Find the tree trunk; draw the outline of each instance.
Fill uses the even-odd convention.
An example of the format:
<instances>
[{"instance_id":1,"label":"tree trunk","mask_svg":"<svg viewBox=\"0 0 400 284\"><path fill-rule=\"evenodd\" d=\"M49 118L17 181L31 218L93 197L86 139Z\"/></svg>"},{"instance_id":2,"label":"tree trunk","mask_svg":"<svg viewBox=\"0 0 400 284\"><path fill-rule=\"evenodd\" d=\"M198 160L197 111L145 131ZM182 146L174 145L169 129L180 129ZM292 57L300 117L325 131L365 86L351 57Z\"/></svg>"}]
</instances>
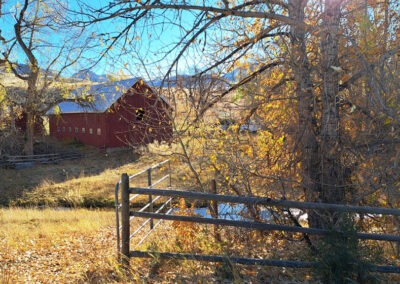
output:
<instances>
[{"instance_id":1,"label":"tree trunk","mask_svg":"<svg viewBox=\"0 0 400 284\"><path fill-rule=\"evenodd\" d=\"M341 203L344 199L344 187L342 165L340 154L341 149L338 107L336 103L339 84L339 74L334 67L338 67L338 34L340 14L340 6L337 2L328 0L325 5L323 31L321 38L321 73L323 81L323 90L321 94L321 104L317 105L316 94L313 94L313 86L311 76L310 63L307 56L306 43L306 32L303 25L304 17L305 1L299 0L291 0L289 7L289 15L300 23L291 27L292 43L291 63L297 85L296 92L298 99L298 142L296 146L300 155L302 170L302 186L305 192L306 201L314 202ZM326 218L319 212L309 211L309 226L319 228L331 226L332 219ZM321 107L321 117L318 118L318 107Z\"/></svg>"},{"instance_id":2,"label":"tree trunk","mask_svg":"<svg viewBox=\"0 0 400 284\"><path fill-rule=\"evenodd\" d=\"M318 201L320 189L320 183L318 182L319 174L319 170L318 143L316 135L316 131L317 127L316 123L315 114L316 106L311 77L310 63L307 56L306 45L306 32L304 26L300 23L304 23L304 12L306 1L296 0L291 0L289 7L289 16L296 20L301 24L291 26L291 31L292 47L291 62L297 86L296 89L296 95L298 99L298 134L296 147L300 155L302 171L302 186L304 190L306 200L312 202ZM308 214L310 227L320 227L317 215L312 210Z\"/></svg>"},{"instance_id":3,"label":"tree trunk","mask_svg":"<svg viewBox=\"0 0 400 284\"><path fill-rule=\"evenodd\" d=\"M35 120L35 116L32 112L28 111L26 113L26 126L25 137L24 154L27 155L32 155L33 153L33 142L34 132Z\"/></svg>"},{"instance_id":4,"label":"tree trunk","mask_svg":"<svg viewBox=\"0 0 400 284\"><path fill-rule=\"evenodd\" d=\"M33 155L33 147L34 129L36 120L36 116L34 111L34 104L36 96L36 85L38 78L38 68L33 68L32 66L28 82L27 100L24 111L26 112L26 129L25 136L24 155Z\"/></svg>"},{"instance_id":5,"label":"tree trunk","mask_svg":"<svg viewBox=\"0 0 400 284\"><path fill-rule=\"evenodd\" d=\"M322 98L322 114L320 147L321 163L321 201L328 203L342 203L345 198L344 194L345 190L341 157L341 147L340 130L339 111L337 103L337 97L339 89L339 75L342 71L338 61L338 35L340 16L340 5L338 1L332 0L327 0L325 3L324 20L323 24L324 32L321 36L322 72L323 85Z\"/></svg>"}]
</instances>

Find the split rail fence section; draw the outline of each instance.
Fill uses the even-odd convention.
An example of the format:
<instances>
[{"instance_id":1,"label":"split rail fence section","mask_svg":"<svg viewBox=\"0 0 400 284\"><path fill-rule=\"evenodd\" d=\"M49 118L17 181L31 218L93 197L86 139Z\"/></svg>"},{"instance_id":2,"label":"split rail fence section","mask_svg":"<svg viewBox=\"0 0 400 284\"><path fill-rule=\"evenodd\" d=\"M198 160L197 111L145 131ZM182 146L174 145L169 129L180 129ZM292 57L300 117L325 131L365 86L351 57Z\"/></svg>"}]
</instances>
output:
<instances>
[{"instance_id":1,"label":"split rail fence section","mask_svg":"<svg viewBox=\"0 0 400 284\"><path fill-rule=\"evenodd\" d=\"M43 154L29 155L8 155L0 157L0 167L5 168L23 169L32 167L35 164L53 164L63 160L67 160L80 159L83 155L77 152L62 152L58 153Z\"/></svg>"},{"instance_id":2,"label":"split rail fence section","mask_svg":"<svg viewBox=\"0 0 400 284\"><path fill-rule=\"evenodd\" d=\"M130 177L124 173L116 188L116 204L118 252L124 264L128 266L130 257L141 257L150 258L156 255L161 258L197 260L201 261L222 262L229 260L230 262L248 265L258 265L300 268L312 268L317 263L306 261L261 259L212 255L205 255L186 253L177 253L131 250L131 239L149 223L151 228L140 241L135 244L135 248L139 246L154 229L153 220L158 220L157 225L163 220L190 222L223 226L229 226L257 230L294 232L313 235L327 235L332 232L328 230L296 226L274 224L246 219L242 220L233 219L213 218L194 216L183 216L177 215L171 206L173 198L183 198L193 200L200 200L217 203L218 202L225 203L244 204L248 206L259 206L283 208L295 208L303 210L322 210L326 212L351 212L361 214L373 214L390 215L396 217L400 217L400 210L396 209L320 203L290 201L286 200L275 200L268 198L234 196L185 191L169 189L154 189L153 187L163 180L171 177L170 173L152 184L151 175L152 170L169 162L165 161ZM394 242L400 243L400 235L357 232L355 236L359 239ZM130 187L130 181L138 175L148 172L148 187ZM130 202L139 195L147 195L149 201L143 208L136 210L131 210ZM400 273L400 266L394 266L372 265L369 269L376 272L385 273ZM134 217L146 218L145 222L132 233L130 223ZM169 198L162 204L157 206L158 210L154 211L154 203L161 197ZM118 192L120 188L122 200L120 205L118 199ZM121 213L121 227L119 219L119 213Z\"/></svg>"}]
</instances>

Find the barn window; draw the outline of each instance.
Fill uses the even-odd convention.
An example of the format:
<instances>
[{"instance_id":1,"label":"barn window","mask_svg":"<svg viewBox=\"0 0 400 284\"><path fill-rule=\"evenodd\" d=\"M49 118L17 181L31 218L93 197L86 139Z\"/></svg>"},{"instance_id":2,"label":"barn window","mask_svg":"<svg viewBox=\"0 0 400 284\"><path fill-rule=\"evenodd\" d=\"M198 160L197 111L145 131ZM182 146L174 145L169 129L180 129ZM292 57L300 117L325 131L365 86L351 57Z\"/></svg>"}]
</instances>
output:
<instances>
[{"instance_id":1,"label":"barn window","mask_svg":"<svg viewBox=\"0 0 400 284\"><path fill-rule=\"evenodd\" d=\"M61 128L57 128L57 132L61 132Z\"/></svg>"},{"instance_id":2,"label":"barn window","mask_svg":"<svg viewBox=\"0 0 400 284\"><path fill-rule=\"evenodd\" d=\"M89 130L90 135L91 134L93 134L93 129L91 127Z\"/></svg>"},{"instance_id":3,"label":"barn window","mask_svg":"<svg viewBox=\"0 0 400 284\"><path fill-rule=\"evenodd\" d=\"M97 128L97 135L101 135L101 128Z\"/></svg>"},{"instance_id":4,"label":"barn window","mask_svg":"<svg viewBox=\"0 0 400 284\"><path fill-rule=\"evenodd\" d=\"M82 133L85 133L86 131L84 127L82 127Z\"/></svg>"},{"instance_id":5,"label":"barn window","mask_svg":"<svg viewBox=\"0 0 400 284\"><path fill-rule=\"evenodd\" d=\"M145 112L142 108L138 109L136 111L136 120L141 121L143 120Z\"/></svg>"},{"instance_id":6,"label":"barn window","mask_svg":"<svg viewBox=\"0 0 400 284\"><path fill-rule=\"evenodd\" d=\"M75 127L75 133L78 133L79 132L79 128L77 127Z\"/></svg>"},{"instance_id":7,"label":"barn window","mask_svg":"<svg viewBox=\"0 0 400 284\"><path fill-rule=\"evenodd\" d=\"M69 132L72 132L72 127L69 127Z\"/></svg>"}]
</instances>

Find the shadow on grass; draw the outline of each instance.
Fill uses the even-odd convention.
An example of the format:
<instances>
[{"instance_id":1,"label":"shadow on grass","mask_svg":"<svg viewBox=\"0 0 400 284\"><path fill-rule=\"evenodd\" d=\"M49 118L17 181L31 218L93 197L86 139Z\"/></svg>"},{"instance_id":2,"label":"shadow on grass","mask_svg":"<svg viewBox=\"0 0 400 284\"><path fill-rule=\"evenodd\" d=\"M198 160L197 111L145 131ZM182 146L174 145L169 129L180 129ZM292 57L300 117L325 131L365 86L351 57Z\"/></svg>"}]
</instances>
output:
<instances>
[{"instance_id":1,"label":"shadow on grass","mask_svg":"<svg viewBox=\"0 0 400 284\"><path fill-rule=\"evenodd\" d=\"M98 176L106 170L115 169L124 165L137 161L139 156L130 149L125 149L109 153L94 148L84 147L75 147L71 146L71 150L81 152L82 158L78 159L61 161L55 164L37 164L30 168L20 169L6 169L0 168L0 206L7 206L11 205L22 206L35 206L44 204L29 204L29 201L24 203L24 196L36 189L42 187L47 187L82 177ZM84 197L78 207L107 207L111 206L111 202L106 197L102 197L95 195ZM66 206L70 207L74 204L67 201L59 206ZM68 198L63 199L68 201Z\"/></svg>"}]
</instances>

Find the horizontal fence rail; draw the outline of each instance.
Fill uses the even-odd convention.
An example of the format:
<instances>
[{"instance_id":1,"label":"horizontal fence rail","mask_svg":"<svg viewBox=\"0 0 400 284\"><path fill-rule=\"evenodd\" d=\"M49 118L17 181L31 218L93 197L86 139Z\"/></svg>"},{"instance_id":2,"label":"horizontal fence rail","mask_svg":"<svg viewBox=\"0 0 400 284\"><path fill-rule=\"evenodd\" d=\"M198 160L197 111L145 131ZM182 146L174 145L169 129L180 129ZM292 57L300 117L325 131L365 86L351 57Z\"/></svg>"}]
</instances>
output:
<instances>
[{"instance_id":1,"label":"horizontal fence rail","mask_svg":"<svg viewBox=\"0 0 400 284\"><path fill-rule=\"evenodd\" d=\"M135 257L152 258L156 257L166 259L191 260L203 261L212 262L229 262L247 265L273 266L278 267L301 268L311 268L317 265L317 262L298 261L290 260L259 259L252 258L232 257L223 256L205 255L201 255L186 253L172 253L158 252L136 251L130 251L130 257ZM400 267L394 266L390 266L370 265L366 268L373 272L386 273L400 273Z\"/></svg>"},{"instance_id":2,"label":"horizontal fence rail","mask_svg":"<svg viewBox=\"0 0 400 284\"><path fill-rule=\"evenodd\" d=\"M236 257L218 256L204 255L200 255L185 253L159 253L139 251L131 251L130 256L133 257L141 257L148 258L157 257L169 259L192 260L204 261L213 262L232 262L247 265L252 265L275 266L280 267L303 268L310 268L317 264L315 262L293 261L276 260L260 259L248 258Z\"/></svg>"},{"instance_id":3,"label":"horizontal fence rail","mask_svg":"<svg viewBox=\"0 0 400 284\"><path fill-rule=\"evenodd\" d=\"M305 227L271 224L262 222L250 221L243 221L220 219L207 218L201 217L191 216L169 215L145 212L131 211L130 216L146 218L162 219L167 220L189 222L227 226L238 227L244 228L261 230L268 231L285 231L289 232L310 234L319 235L329 235L331 231L323 229L309 228ZM356 237L359 239L364 239L386 241L400 242L400 236L396 235L377 234L361 233L356 233ZM340 233L340 231L336 233Z\"/></svg>"},{"instance_id":4,"label":"horizontal fence rail","mask_svg":"<svg viewBox=\"0 0 400 284\"><path fill-rule=\"evenodd\" d=\"M202 200L211 200L220 202L235 203L241 203L253 205L260 205L304 209L320 209L329 211L350 212L365 214L376 214L400 216L400 210L397 209L349 205L320 203L291 201L285 200L274 200L270 198L252 197L246 197L227 195L220 195L198 192L183 191L181 190L151 189L136 187L134 188L130 188L130 193L143 194L155 194L164 196L188 198Z\"/></svg>"},{"instance_id":5,"label":"horizontal fence rail","mask_svg":"<svg viewBox=\"0 0 400 284\"><path fill-rule=\"evenodd\" d=\"M129 219L138 217L153 221L153 219L174 221L191 222L224 226L228 226L268 231L281 231L306 234L311 234L324 236L332 233L332 231L325 229L314 228L274 224L258 221L246 220L234 220L218 218L218 215L209 218L190 215L190 216L174 214L174 210L170 209L167 213L162 213L161 210L154 212L152 207L155 200L160 197L169 197L168 202L171 203L173 198L185 198L195 200L205 200L214 205L218 202L244 204L252 206L262 205L266 207L277 207L287 209L293 208L325 211L330 212L349 212L363 214L367 214L400 216L400 210L389 208L368 207L351 205L302 202L283 200L275 200L270 198L252 197L244 197L236 196L194 192L171 189L155 189L150 186L146 187L130 187L129 183L129 179L125 173L121 178L122 192L122 197L128 201L122 201L122 218L126 221L123 221L122 232L127 235L122 237L122 256L125 261L125 264L129 264L129 257L155 257L177 259L184 259L204 261L221 262L228 260L232 262L243 264L303 268L309 268L316 264L315 262L288 260L257 259L238 257L210 255L204 255L185 253L155 252L134 250L130 251L129 232ZM358 232L354 236L359 239L370 240L396 242L400 242L400 235L396 235L372 233ZM149 202L144 207L138 210L130 210L129 205L130 194L139 195L149 195ZM394 266L370 265L369 270L382 273L400 273L400 267ZM345 234L345 232L335 231L335 234ZM144 238L140 241L140 245L143 242ZM158 197L153 199L153 195Z\"/></svg>"}]
</instances>

